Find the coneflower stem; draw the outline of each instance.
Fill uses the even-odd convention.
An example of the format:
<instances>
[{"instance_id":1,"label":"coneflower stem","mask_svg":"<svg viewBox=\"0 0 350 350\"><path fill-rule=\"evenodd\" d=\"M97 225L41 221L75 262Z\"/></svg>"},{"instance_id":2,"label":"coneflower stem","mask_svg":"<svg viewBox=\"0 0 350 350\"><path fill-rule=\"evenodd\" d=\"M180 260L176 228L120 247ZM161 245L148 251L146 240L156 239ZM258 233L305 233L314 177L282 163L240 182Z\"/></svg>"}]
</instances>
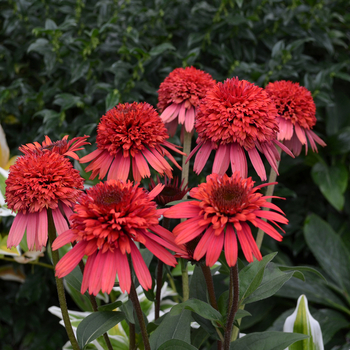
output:
<instances>
[{"instance_id":1,"label":"coneflower stem","mask_svg":"<svg viewBox=\"0 0 350 350\"><path fill-rule=\"evenodd\" d=\"M211 273L210 267L204 264L201 264L201 268L206 282L209 298L209 299L211 306L217 310L218 310L218 307L216 299L214 286L213 279Z\"/></svg>"},{"instance_id":2,"label":"coneflower stem","mask_svg":"<svg viewBox=\"0 0 350 350\"><path fill-rule=\"evenodd\" d=\"M225 326L224 345L224 350L229 350L230 347L231 337L232 330L235 316L238 310L239 298L239 287L238 266L236 262L235 266L231 267L230 270L230 289L233 288L233 301L227 317L226 328Z\"/></svg>"},{"instance_id":3,"label":"coneflower stem","mask_svg":"<svg viewBox=\"0 0 350 350\"><path fill-rule=\"evenodd\" d=\"M129 350L136 350L135 333L135 324L131 323L129 323Z\"/></svg>"},{"instance_id":4,"label":"coneflower stem","mask_svg":"<svg viewBox=\"0 0 350 350\"><path fill-rule=\"evenodd\" d=\"M65 327L69 340L71 343L74 350L80 350L80 348L75 337L70 320L67 307L64 288L63 281L59 278L55 276L59 302ZM51 210L49 208L48 213L48 235L51 248L53 243L56 237L56 230L54 224ZM59 260L59 255L58 250L54 251L51 249L53 265L55 268Z\"/></svg>"},{"instance_id":5,"label":"coneflower stem","mask_svg":"<svg viewBox=\"0 0 350 350\"><path fill-rule=\"evenodd\" d=\"M182 281L183 297L183 301L185 301L189 299L189 282L188 273L187 260L183 258L180 258L181 269L182 273Z\"/></svg>"},{"instance_id":6,"label":"coneflower stem","mask_svg":"<svg viewBox=\"0 0 350 350\"><path fill-rule=\"evenodd\" d=\"M95 297L93 295L89 294L89 298L92 306L93 311L96 312L98 311L98 305L97 305ZM107 333L104 333L103 336L105 342L107 346L108 350L113 350L113 347L111 343ZM83 262L82 259L79 263L79 267L83 275L84 271L84 267L85 267ZM73 248L75 244L72 243Z\"/></svg>"},{"instance_id":7,"label":"coneflower stem","mask_svg":"<svg viewBox=\"0 0 350 350\"><path fill-rule=\"evenodd\" d=\"M131 286L129 295L131 300L139 322L143 341L145 350L151 350L146 327L143 317L142 309L141 308L137 294L133 281L131 281Z\"/></svg>"},{"instance_id":8,"label":"coneflower stem","mask_svg":"<svg viewBox=\"0 0 350 350\"><path fill-rule=\"evenodd\" d=\"M190 162L186 163L187 158L191 151L191 147L192 133L185 131L184 132L184 137L183 152L187 155L183 155L182 162L182 177L181 179L185 185L189 183L189 168ZM188 198L187 197L187 193L183 198L184 199Z\"/></svg>"},{"instance_id":9,"label":"coneflower stem","mask_svg":"<svg viewBox=\"0 0 350 350\"><path fill-rule=\"evenodd\" d=\"M260 250L262 243L264 235L264 231L263 230L259 228L257 235L256 242L258 249ZM277 177L277 174L273 168L271 167L269 178L268 182L271 183L275 182ZM267 187L267 188L265 196L272 196L274 192L275 185L271 185ZM276 146L278 151L281 157L281 149L277 146ZM268 198L265 200L271 203L272 199L273 198ZM277 165L277 169L278 169L280 161L276 160ZM270 209L268 208L264 208L262 209L267 211ZM266 221L266 218L262 220Z\"/></svg>"}]
</instances>

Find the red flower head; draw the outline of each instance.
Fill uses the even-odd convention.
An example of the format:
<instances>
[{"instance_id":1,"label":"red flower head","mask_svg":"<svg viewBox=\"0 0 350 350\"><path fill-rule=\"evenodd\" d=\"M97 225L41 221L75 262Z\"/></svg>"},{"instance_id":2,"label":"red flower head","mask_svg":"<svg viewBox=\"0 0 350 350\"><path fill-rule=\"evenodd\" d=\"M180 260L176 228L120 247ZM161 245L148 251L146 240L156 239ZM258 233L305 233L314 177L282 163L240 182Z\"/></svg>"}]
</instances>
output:
<instances>
[{"instance_id":1,"label":"red flower head","mask_svg":"<svg viewBox=\"0 0 350 350\"><path fill-rule=\"evenodd\" d=\"M19 245L26 229L28 246L30 250L34 249L39 250L46 245L48 234L47 209L51 210L56 229L59 234L67 230L68 226L64 214L68 219L72 212L71 208L75 203L83 188L84 181L80 176L78 171L74 169L69 160L60 154L53 152L39 152L29 153L24 156L18 157L16 163L10 167L9 177L6 181L6 201L9 208L18 212L11 227L7 243L9 247Z\"/></svg>"},{"instance_id":2,"label":"red flower head","mask_svg":"<svg viewBox=\"0 0 350 350\"><path fill-rule=\"evenodd\" d=\"M36 153L42 151L49 151L60 154L65 156L69 156L79 161L79 157L73 152L76 152L83 149L82 145L83 146L91 143L86 142L86 140L89 136L80 137L76 137L71 140L67 142L68 138L68 134L60 140L53 142L51 140L48 136L45 136L45 140L41 144L37 142L30 144L22 145L19 149L23 154Z\"/></svg>"},{"instance_id":3,"label":"red flower head","mask_svg":"<svg viewBox=\"0 0 350 350\"><path fill-rule=\"evenodd\" d=\"M160 215L155 203L151 200L163 189L160 184L149 193L130 182L111 180L98 184L90 189L78 199L78 203L75 207L76 213L71 216L72 223L71 229L62 234L54 241L53 248L55 250L70 242L78 242L59 262L56 267L56 275L60 278L69 274L84 256L88 256L80 292L84 293L88 288L90 294L97 295L100 290L108 293L112 290L117 272L121 290L129 293L131 284L131 278L128 254L130 254L135 272L143 288L147 290L152 287L152 279L148 269L135 242L141 243L167 265L176 266L176 259L165 247L178 252L179 248L175 245L173 235L159 225L158 220Z\"/></svg>"},{"instance_id":4,"label":"red flower head","mask_svg":"<svg viewBox=\"0 0 350 350\"><path fill-rule=\"evenodd\" d=\"M158 108L161 113L161 118L166 125L171 136L175 134L178 123L184 125L187 132L192 132L194 125L197 107L198 107L200 100L204 98L208 90L215 86L215 80L212 79L211 75L201 70L191 67L184 68L178 68L172 71L161 84L158 91L159 97Z\"/></svg>"},{"instance_id":5,"label":"red flower head","mask_svg":"<svg viewBox=\"0 0 350 350\"><path fill-rule=\"evenodd\" d=\"M243 252L248 262L253 262L253 255L259 260L263 259L253 237L248 222L261 229L276 240L281 241L282 237L273 227L260 218L264 218L276 222L287 224L288 220L281 215L274 212L261 210L263 206L283 213L276 205L269 203L263 195L256 191L264 186L272 185L272 183L253 187L254 183L250 177L246 179L241 178L239 172L235 172L232 176L213 174L207 176L206 181L190 191L190 196L198 200L180 203L165 211L163 215L170 218L190 218L175 227L173 232L176 237L175 242L179 244L185 244L195 239L200 238L193 254L193 259L199 261L206 253L206 264L210 266L215 265L224 246L226 260L229 266L234 266L237 261L238 249L236 235L241 245Z\"/></svg>"},{"instance_id":6,"label":"red flower head","mask_svg":"<svg viewBox=\"0 0 350 350\"><path fill-rule=\"evenodd\" d=\"M306 88L290 81L278 81L273 83L269 83L265 89L268 94L275 103L277 108L279 117L277 118L279 125L279 132L277 135L278 140L283 141L286 146L291 149L296 156L300 155L302 145L305 145L305 154L308 150L307 137L314 152L317 152L317 147L315 141L323 147L326 146L325 142L322 140L311 130L316 123L316 107L311 94Z\"/></svg>"},{"instance_id":7,"label":"red flower head","mask_svg":"<svg viewBox=\"0 0 350 350\"><path fill-rule=\"evenodd\" d=\"M183 187L183 183L184 181L183 179L180 185L177 177L176 176L172 182L171 178L170 180L165 177L164 182L164 187L160 193L154 198L154 201L159 205L164 207L167 203L174 201L180 200L185 196L188 191L187 184ZM152 178L151 177L151 182L149 186L150 191L156 187L156 185ZM160 179L157 175L158 184L160 183Z\"/></svg>"},{"instance_id":8,"label":"red flower head","mask_svg":"<svg viewBox=\"0 0 350 350\"><path fill-rule=\"evenodd\" d=\"M169 138L165 127L158 114L152 106L147 103L139 103L135 102L131 104L127 103L118 105L106 113L102 118L98 126L97 135L97 147L99 148L81 159L82 164L94 160L86 169L86 171L93 170L91 178L95 178L99 173L99 179L103 179L108 172L107 179L120 179L126 181L128 177L130 169L130 160L132 163L132 169L134 180L138 182L143 178L150 177L150 172L148 163L159 173L172 177L172 169L163 156L165 155L181 170L181 168L172 156L163 146L165 146L181 154L184 154L175 148L177 147L165 140Z\"/></svg>"},{"instance_id":9,"label":"red flower head","mask_svg":"<svg viewBox=\"0 0 350 350\"><path fill-rule=\"evenodd\" d=\"M294 156L285 146L276 140L276 135L278 131L278 124L276 119L277 111L272 101L263 89L247 81L236 78L232 78L216 85L200 103L195 127L198 133L197 146L189 155L188 160L200 147L201 149L196 156L193 170L198 174L202 171L213 149L216 150L212 173L225 174L231 162L232 172L239 170L243 177L247 177L247 162L244 150L246 150L254 167L262 181L266 180L266 174L264 166L257 149L264 154L272 167L278 173L276 161L281 158L275 146L279 146L289 155Z\"/></svg>"}]
</instances>

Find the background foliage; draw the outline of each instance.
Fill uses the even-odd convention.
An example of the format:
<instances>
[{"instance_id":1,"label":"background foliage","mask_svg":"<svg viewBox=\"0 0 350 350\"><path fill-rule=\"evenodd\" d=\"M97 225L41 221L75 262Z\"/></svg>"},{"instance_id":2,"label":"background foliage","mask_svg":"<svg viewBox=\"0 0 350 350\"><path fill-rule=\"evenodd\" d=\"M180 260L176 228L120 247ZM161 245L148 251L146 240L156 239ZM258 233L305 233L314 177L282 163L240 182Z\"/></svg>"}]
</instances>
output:
<instances>
[{"instance_id":1,"label":"background foliage","mask_svg":"<svg viewBox=\"0 0 350 350\"><path fill-rule=\"evenodd\" d=\"M265 238L263 252L280 251L276 259L284 265L315 265L327 270L338 257L331 253L333 240L329 240L329 254L325 251L323 257L329 264L319 264L320 258L313 247L324 244L322 235L310 240L310 226L318 224L316 233L325 231L334 233L346 251L350 252L350 198L348 184L350 141L350 7L347 0L290 0L284 1L272 0L254 1L232 0L196 1L182 0L101 0L97 2L89 0L9 0L0 2L0 118L13 156L20 144L42 140L46 133L55 140L68 133L71 137L85 134L91 135L90 142L94 142L97 123L106 110L121 102L146 101L156 106L158 86L175 67L192 65L207 71L218 81L234 76L265 86L270 81L285 79L297 81L312 91L317 107L318 122L315 129L328 145L317 154L302 155L294 160L284 157L281 164L277 194L288 197L282 206L290 222L282 245ZM28 277L23 285L1 281L0 298L9 302L0 304L0 315L6 315L5 308L14 303L22 310L0 318L1 330L6 330L9 324L16 325L25 317L28 322L38 315L22 300L26 296L29 304L45 309L53 304L50 298L29 297L22 291L30 288L41 274L40 291L45 296L45 288L51 289L52 279L46 277L47 286L41 286L46 272L41 267L35 267L34 274L29 266L25 270ZM297 298L306 284L293 288L289 287L266 303L254 303L246 308L255 316L245 318L242 327L248 332L278 327L278 321L272 324L282 311L295 304L284 297ZM333 293L346 310L333 314L335 308L316 297L310 299L311 292L306 294L315 307L328 306L322 317L340 318L339 325L329 333L327 348L344 345L349 337L350 310L349 288L334 291L331 285L323 284L317 287ZM13 338L7 349L39 349L38 345L27 341L25 333ZM10 219L1 222L2 233L8 232ZM8 339L5 331L0 331L0 342ZM48 322L45 326L53 332L55 326ZM314 214L307 222L304 235L305 218L310 214ZM33 322L30 326L39 329L43 326ZM57 336L58 348L65 341ZM192 175L191 184L197 184L197 179ZM343 286L339 279L332 284Z\"/></svg>"}]
</instances>

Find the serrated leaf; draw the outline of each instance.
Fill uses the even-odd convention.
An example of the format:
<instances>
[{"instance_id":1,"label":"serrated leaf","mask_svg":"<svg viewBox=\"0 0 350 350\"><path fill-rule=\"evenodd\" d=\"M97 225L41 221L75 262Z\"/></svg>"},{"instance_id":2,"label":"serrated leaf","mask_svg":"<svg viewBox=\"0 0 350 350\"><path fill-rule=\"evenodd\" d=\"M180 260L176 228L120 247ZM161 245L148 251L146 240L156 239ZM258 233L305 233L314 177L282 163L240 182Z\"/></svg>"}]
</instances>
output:
<instances>
[{"instance_id":1,"label":"serrated leaf","mask_svg":"<svg viewBox=\"0 0 350 350\"><path fill-rule=\"evenodd\" d=\"M88 344L102 335L110 329L120 322L125 319L125 315L121 312L105 311L98 311L86 317L79 325L77 329L77 340L80 347L82 349Z\"/></svg>"}]
</instances>

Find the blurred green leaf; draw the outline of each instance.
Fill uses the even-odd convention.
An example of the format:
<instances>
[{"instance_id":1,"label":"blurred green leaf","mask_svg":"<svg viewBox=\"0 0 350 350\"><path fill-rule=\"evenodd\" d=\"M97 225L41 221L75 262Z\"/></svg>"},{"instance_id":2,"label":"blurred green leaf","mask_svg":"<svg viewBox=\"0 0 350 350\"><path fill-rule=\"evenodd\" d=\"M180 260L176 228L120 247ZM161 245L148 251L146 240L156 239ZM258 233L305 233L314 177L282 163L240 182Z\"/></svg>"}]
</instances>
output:
<instances>
[{"instance_id":1,"label":"blurred green leaf","mask_svg":"<svg viewBox=\"0 0 350 350\"><path fill-rule=\"evenodd\" d=\"M196 350L197 348L188 343L181 340L171 339L173 340L169 340L162 344L157 350Z\"/></svg>"}]
</instances>

